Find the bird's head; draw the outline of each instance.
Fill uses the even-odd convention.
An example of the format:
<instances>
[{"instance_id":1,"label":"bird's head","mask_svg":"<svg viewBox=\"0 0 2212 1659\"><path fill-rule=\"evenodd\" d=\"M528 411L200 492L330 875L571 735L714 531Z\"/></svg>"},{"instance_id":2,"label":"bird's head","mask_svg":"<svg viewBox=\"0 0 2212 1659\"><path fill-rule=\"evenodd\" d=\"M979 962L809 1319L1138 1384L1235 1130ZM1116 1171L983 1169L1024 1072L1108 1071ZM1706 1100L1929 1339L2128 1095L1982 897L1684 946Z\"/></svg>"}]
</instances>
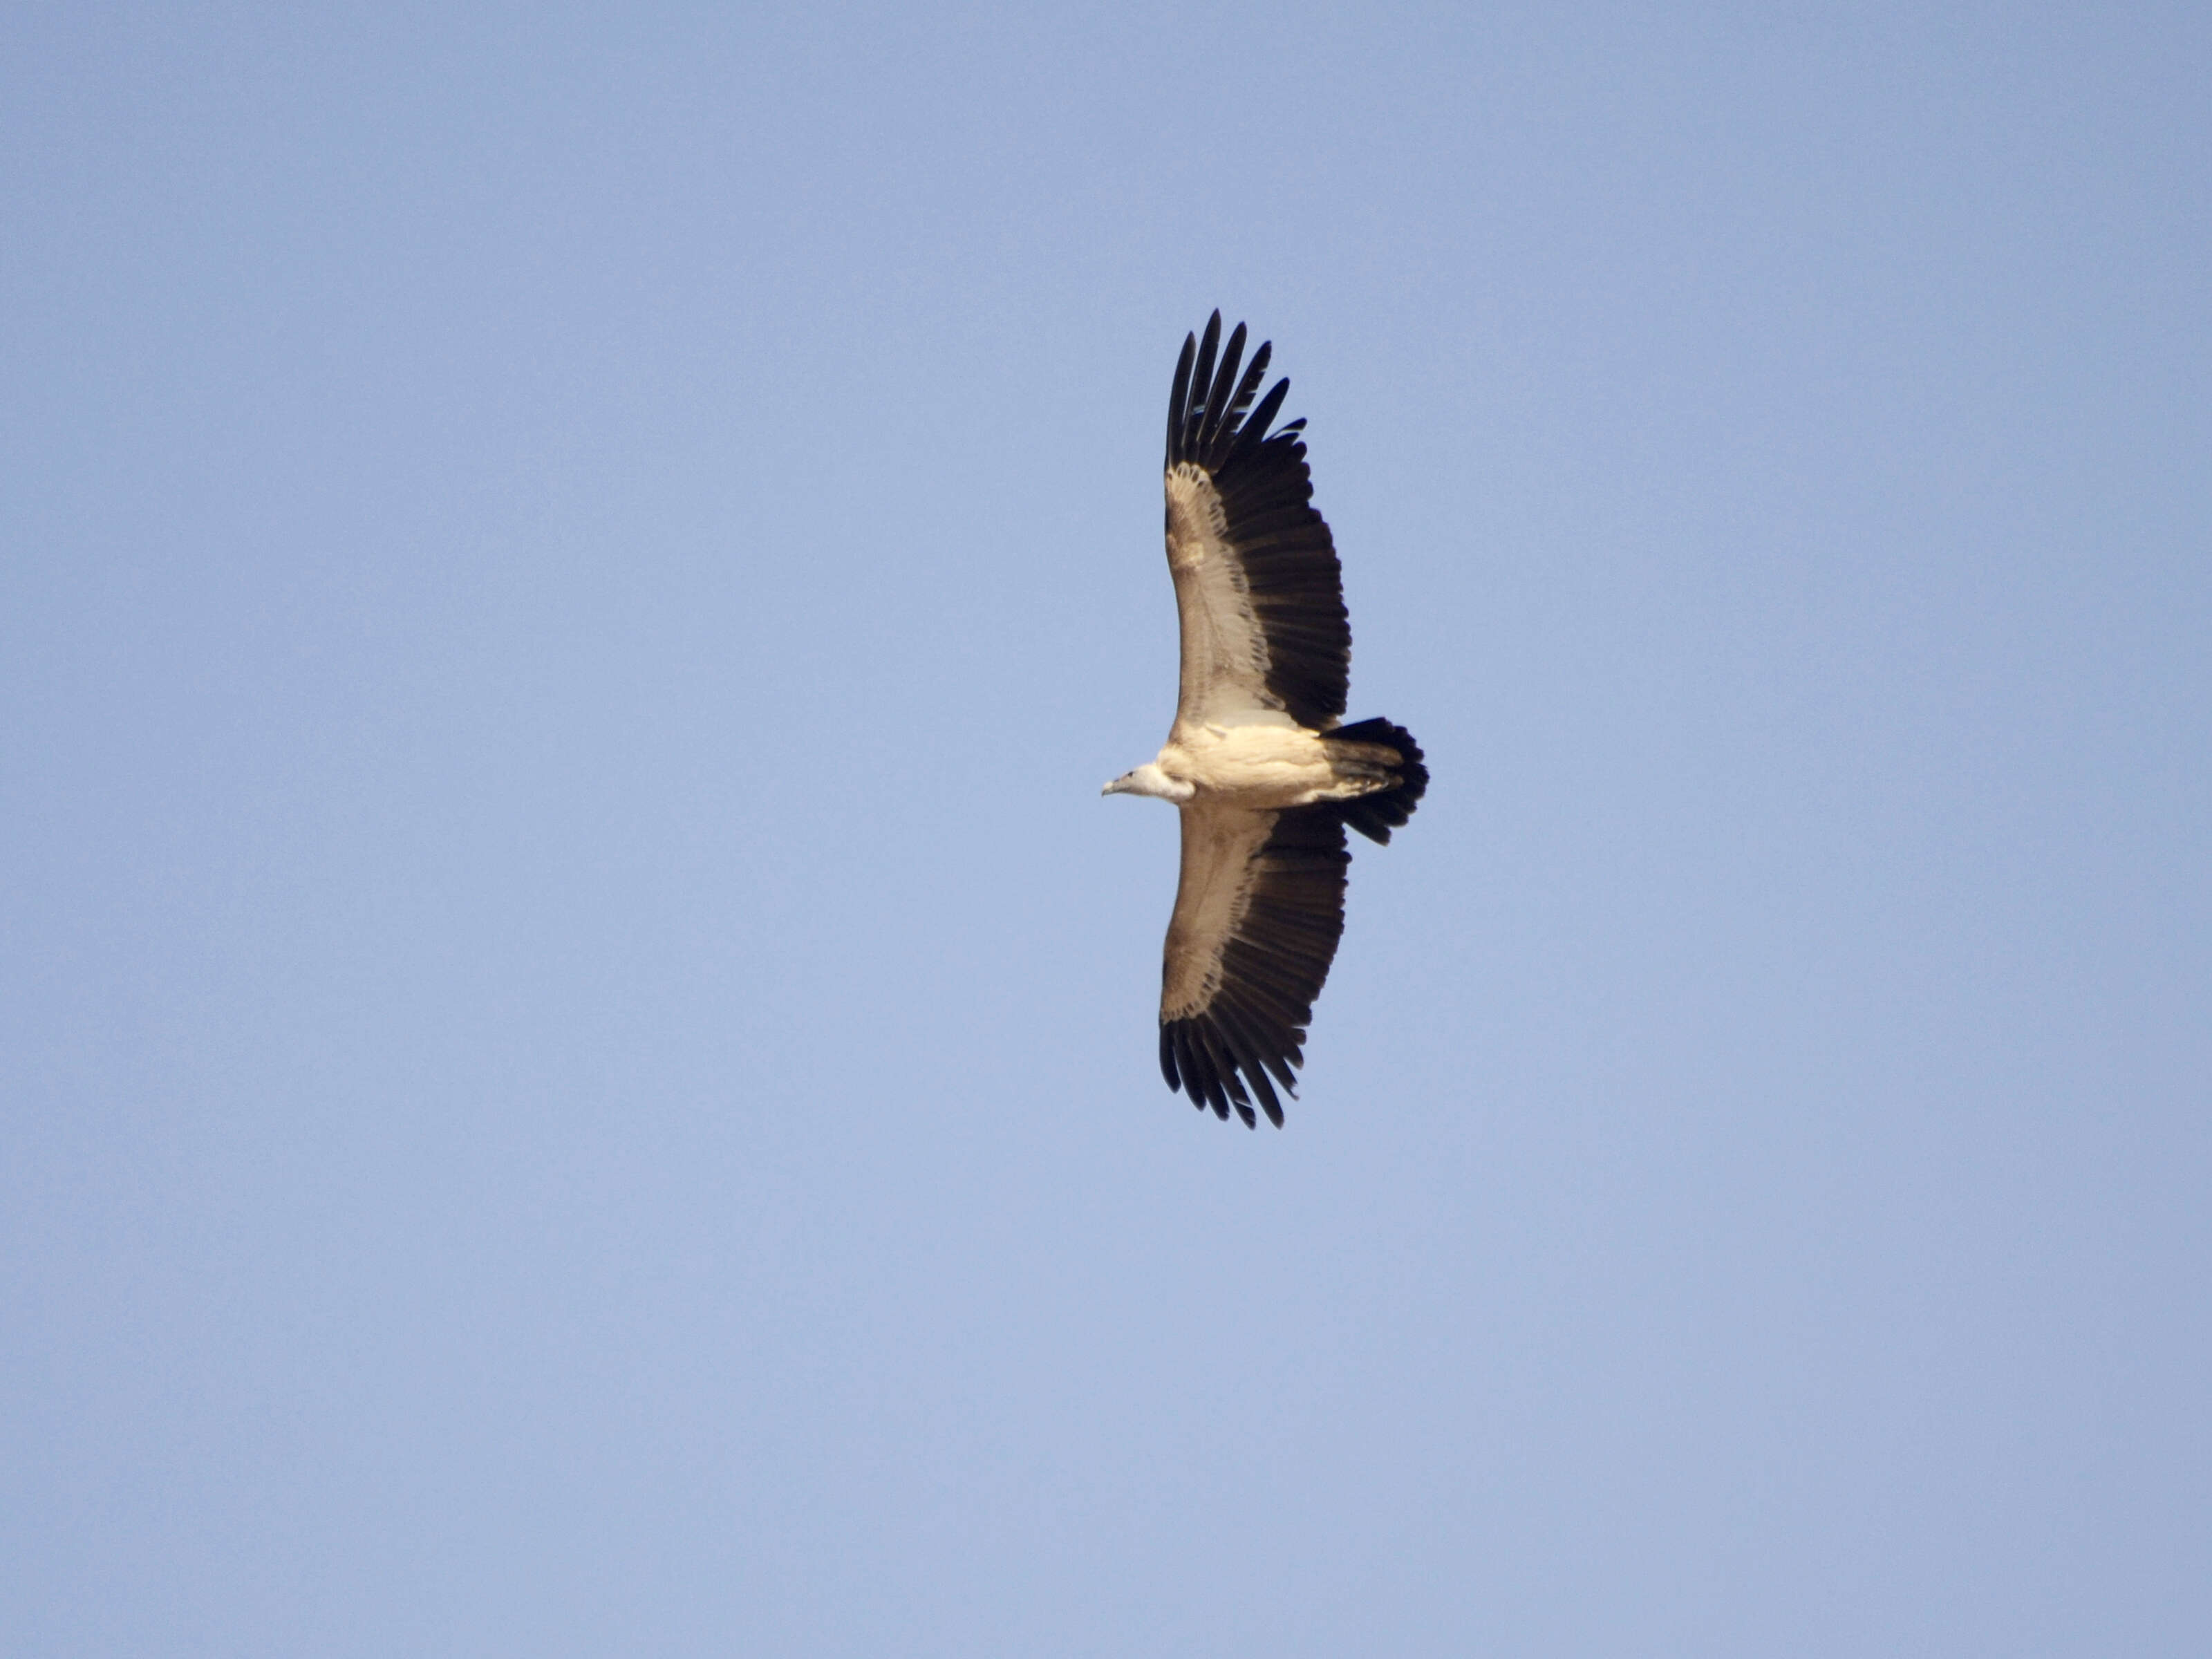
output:
<instances>
[{"instance_id":1,"label":"bird's head","mask_svg":"<svg viewBox=\"0 0 2212 1659\"><path fill-rule=\"evenodd\" d=\"M1179 802L1188 799L1194 791L1192 785L1171 778L1155 763L1147 763L1105 784L1102 789L1102 796L1120 793L1150 796Z\"/></svg>"}]
</instances>

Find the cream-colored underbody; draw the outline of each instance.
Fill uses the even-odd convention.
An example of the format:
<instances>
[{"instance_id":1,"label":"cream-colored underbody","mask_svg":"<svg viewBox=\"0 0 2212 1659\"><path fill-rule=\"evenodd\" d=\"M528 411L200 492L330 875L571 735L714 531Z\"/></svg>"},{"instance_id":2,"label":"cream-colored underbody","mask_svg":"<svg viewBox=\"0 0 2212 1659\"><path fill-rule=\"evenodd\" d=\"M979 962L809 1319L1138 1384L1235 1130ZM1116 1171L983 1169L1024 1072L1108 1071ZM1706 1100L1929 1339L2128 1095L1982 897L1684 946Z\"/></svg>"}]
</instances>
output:
<instances>
[{"instance_id":1,"label":"cream-colored underbody","mask_svg":"<svg viewBox=\"0 0 2212 1659\"><path fill-rule=\"evenodd\" d=\"M1268 812L1334 800L1346 800L1395 786L1401 757L1394 748L1328 737L1295 726L1277 714L1237 724L1194 726L1178 720L1156 761L1133 769L1106 785L1103 793L1153 796L1184 805Z\"/></svg>"},{"instance_id":2,"label":"cream-colored underbody","mask_svg":"<svg viewBox=\"0 0 2212 1659\"><path fill-rule=\"evenodd\" d=\"M1322 737L1279 718L1281 722L1190 726L1179 722L1156 761L1162 773L1173 781L1190 785L1197 796L1215 804L1258 810L1276 810L1355 797L1387 786L1386 781L1340 765ZM1339 751L1367 750L1370 745L1333 744Z\"/></svg>"}]
</instances>

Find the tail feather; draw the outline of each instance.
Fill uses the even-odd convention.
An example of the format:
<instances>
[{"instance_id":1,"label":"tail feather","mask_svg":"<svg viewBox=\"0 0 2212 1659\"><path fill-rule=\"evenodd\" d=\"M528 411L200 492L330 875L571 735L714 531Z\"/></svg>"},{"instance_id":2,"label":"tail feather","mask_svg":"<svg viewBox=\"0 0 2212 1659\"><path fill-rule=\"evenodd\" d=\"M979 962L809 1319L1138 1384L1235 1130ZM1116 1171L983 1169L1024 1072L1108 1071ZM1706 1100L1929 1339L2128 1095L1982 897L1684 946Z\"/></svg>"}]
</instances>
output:
<instances>
[{"instance_id":1,"label":"tail feather","mask_svg":"<svg viewBox=\"0 0 2212 1659\"><path fill-rule=\"evenodd\" d=\"M1376 718L1332 729L1325 734L1328 740L1385 746L1399 752L1400 763L1391 769L1400 780L1393 787L1342 802L1337 809L1346 825L1379 843L1389 843L1392 830L1407 823L1430 780L1422 752L1410 733L1384 719Z\"/></svg>"}]
</instances>

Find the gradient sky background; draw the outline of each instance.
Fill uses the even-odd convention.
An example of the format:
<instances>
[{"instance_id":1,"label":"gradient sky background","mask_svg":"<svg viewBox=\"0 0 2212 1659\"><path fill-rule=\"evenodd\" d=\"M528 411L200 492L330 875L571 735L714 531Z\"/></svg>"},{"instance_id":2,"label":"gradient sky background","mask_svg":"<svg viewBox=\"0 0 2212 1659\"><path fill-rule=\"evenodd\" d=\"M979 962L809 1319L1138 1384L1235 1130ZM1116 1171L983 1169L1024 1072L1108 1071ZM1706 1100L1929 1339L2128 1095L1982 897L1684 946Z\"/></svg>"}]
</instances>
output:
<instances>
[{"instance_id":1,"label":"gradient sky background","mask_svg":"<svg viewBox=\"0 0 2212 1659\"><path fill-rule=\"evenodd\" d=\"M117 7L71 3L0 12L0 1648L27 1655L2187 1654L2212 1633L2212 23L2203 8L948 8ZM1356 641L1352 711L1407 723L1437 781L1394 846L1357 850L1348 927L1286 1131L1224 1127L1162 1088L1152 1044L1175 814L1096 792L1164 738L1176 661L1157 474L1175 351L1216 304L1276 343L1345 563Z\"/></svg>"}]
</instances>

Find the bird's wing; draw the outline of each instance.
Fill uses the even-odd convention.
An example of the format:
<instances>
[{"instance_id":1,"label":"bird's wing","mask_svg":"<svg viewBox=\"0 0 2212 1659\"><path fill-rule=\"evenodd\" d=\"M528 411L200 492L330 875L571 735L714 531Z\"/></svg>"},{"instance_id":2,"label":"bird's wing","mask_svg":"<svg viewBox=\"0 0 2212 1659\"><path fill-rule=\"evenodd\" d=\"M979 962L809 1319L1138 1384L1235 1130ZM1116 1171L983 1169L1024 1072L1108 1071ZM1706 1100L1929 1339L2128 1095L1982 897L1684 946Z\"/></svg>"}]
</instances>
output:
<instances>
[{"instance_id":1,"label":"bird's wing","mask_svg":"<svg viewBox=\"0 0 2212 1659\"><path fill-rule=\"evenodd\" d=\"M1327 524L1310 504L1311 485L1300 420L1268 433L1289 388L1284 379L1252 407L1272 351L1264 343L1239 376L1246 330L1239 324L1216 360L1221 317L1215 312L1200 341L1187 336L1173 382L1166 447L1166 549L1179 606L1182 647L1177 726L1289 720L1312 730L1326 730L1340 720L1346 703L1351 640L1338 562Z\"/></svg>"},{"instance_id":2,"label":"bird's wing","mask_svg":"<svg viewBox=\"0 0 2212 1659\"><path fill-rule=\"evenodd\" d=\"M1327 807L1259 811L1193 802L1182 805L1182 875L1165 944L1160 1023L1160 1063L1167 1082L1225 1120L1232 1107L1249 1127L1254 1124L1253 1096L1276 1127L1284 1121L1273 1082L1291 1094L1314 1000L1325 981L1341 932L1347 854L1340 815Z\"/></svg>"}]
</instances>

